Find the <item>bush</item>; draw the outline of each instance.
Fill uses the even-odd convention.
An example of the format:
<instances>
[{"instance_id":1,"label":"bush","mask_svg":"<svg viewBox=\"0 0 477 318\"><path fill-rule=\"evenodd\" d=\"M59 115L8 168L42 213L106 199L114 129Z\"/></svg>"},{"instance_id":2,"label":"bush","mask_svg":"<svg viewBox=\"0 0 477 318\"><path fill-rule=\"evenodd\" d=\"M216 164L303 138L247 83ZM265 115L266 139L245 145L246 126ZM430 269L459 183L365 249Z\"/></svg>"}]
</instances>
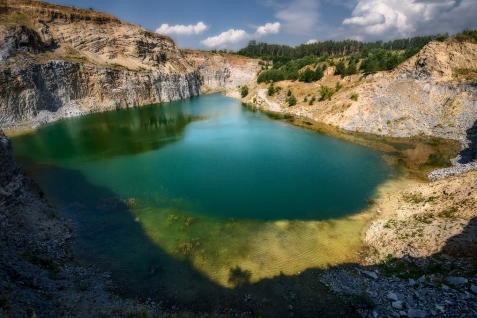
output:
<instances>
[{"instance_id":1,"label":"bush","mask_svg":"<svg viewBox=\"0 0 477 318\"><path fill-rule=\"evenodd\" d=\"M272 82L268 88L268 96L273 96L275 92L275 89Z\"/></svg>"},{"instance_id":2,"label":"bush","mask_svg":"<svg viewBox=\"0 0 477 318\"><path fill-rule=\"evenodd\" d=\"M320 101L329 100L331 100L332 95L334 94L334 90L331 88L324 85L323 84L320 88L320 94L321 96Z\"/></svg>"},{"instance_id":3,"label":"bush","mask_svg":"<svg viewBox=\"0 0 477 318\"><path fill-rule=\"evenodd\" d=\"M355 93L353 93L350 98L351 100L356 101L358 100L359 96L359 94Z\"/></svg>"},{"instance_id":4,"label":"bush","mask_svg":"<svg viewBox=\"0 0 477 318\"><path fill-rule=\"evenodd\" d=\"M297 102L297 101L296 97L292 94L291 94L288 99L289 106L295 106Z\"/></svg>"},{"instance_id":5,"label":"bush","mask_svg":"<svg viewBox=\"0 0 477 318\"><path fill-rule=\"evenodd\" d=\"M313 95L309 102L310 107L312 104L313 106L313 104L316 99L315 95L314 97Z\"/></svg>"},{"instance_id":6,"label":"bush","mask_svg":"<svg viewBox=\"0 0 477 318\"><path fill-rule=\"evenodd\" d=\"M241 97L243 98L247 96L249 92L248 89L248 88L246 85L242 87L241 90Z\"/></svg>"},{"instance_id":7,"label":"bush","mask_svg":"<svg viewBox=\"0 0 477 318\"><path fill-rule=\"evenodd\" d=\"M334 75L340 75L342 79L345 75L346 77L346 69L345 65L343 61L340 61L336 66L335 72Z\"/></svg>"},{"instance_id":8,"label":"bush","mask_svg":"<svg viewBox=\"0 0 477 318\"><path fill-rule=\"evenodd\" d=\"M335 92L338 92L342 87L340 83L341 82L337 82L335 88Z\"/></svg>"}]
</instances>

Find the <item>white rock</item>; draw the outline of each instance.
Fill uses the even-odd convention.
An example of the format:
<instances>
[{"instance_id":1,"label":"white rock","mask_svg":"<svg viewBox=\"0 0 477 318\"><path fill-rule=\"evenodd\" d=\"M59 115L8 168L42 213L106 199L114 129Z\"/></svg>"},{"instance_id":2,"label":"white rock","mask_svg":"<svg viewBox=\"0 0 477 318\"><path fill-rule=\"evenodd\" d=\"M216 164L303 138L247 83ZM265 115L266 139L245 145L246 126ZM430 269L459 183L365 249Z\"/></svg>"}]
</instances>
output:
<instances>
[{"instance_id":1,"label":"white rock","mask_svg":"<svg viewBox=\"0 0 477 318\"><path fill-rule=\"evenodd\" d=\"M402 309L402 302L398 301L394 301L396 302L392 302L392 307L399 310Z\"/></svg>"},{"instance_id":2,"label":"white rock","mask_svg":"<svg viewBox=\"0 0 477 318\"><path fill-rule=\"evenodd\" d=\"M390 300L394 301L398 301L398 298L396 294L391 292L387 294L387 298Z\"/></svg>"},{"instance_id":3,"label":"white rock","mask_svg":"<svg viewBox=\"0 0 477 318\"><path fill-rule=\"evenodd\" d=\"M362 271L364 274L374 279L377 279L378 277L376 273L371 271Z\"/></svg>"}]
</instances>

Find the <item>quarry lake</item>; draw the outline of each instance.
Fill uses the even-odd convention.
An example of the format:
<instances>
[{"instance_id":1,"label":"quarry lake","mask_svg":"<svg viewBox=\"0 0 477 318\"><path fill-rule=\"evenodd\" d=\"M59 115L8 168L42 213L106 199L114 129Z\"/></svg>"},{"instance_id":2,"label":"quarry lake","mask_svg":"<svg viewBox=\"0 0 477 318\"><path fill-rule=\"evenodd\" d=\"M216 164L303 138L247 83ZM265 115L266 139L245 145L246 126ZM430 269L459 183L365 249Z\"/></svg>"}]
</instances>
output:
<instances>
[{"instance_id":1,"label":"quarry lake","mask_svg":"<svg viewBox=\"0 0 477 318\"><path fill-rule=\"evenodd\" d=\"M361 245L361 233L368 219L362 212L379 187L397 172L383 161L381 152L356 144L302 129L249 110L236 100L213 94L176 102L115 111L64 120L42 127L33 134L12 138L15 155L22 165L44 190L47 198L72 222L75 234L74 245L78 256L112 273L114 281L126 291L148 295L152 294L191 299L215 286L232 288L281 275L293 275L310 268L321 268L354 260Z\"/></svg>"}]
</instances>

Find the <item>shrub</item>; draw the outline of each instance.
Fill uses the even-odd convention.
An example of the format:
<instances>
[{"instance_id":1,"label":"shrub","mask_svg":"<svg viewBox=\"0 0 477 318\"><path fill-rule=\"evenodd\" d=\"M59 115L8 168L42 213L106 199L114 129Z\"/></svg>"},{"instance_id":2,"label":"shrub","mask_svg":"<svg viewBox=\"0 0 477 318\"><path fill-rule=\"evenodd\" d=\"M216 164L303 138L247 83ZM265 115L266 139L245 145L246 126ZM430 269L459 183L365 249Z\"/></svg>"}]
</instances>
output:
<instances>
[{"instance_id":1,"label":"shrub","mask_svg":"<svg viewBox=\"0 0 477 318\"><path fill-rule=\"evenodd\" d=\"M337 82L335 88L335 92L338 92L342 87L340 83L341 82Z\"/></svg>"},{"instance_id":2,"label":"shrub","mask_svg":"<svg viewBox=\"0 0 477 318\"><path fill-rule=\"evenodd\" d=\"M334 90L331 88L324 85L323 84L320 88L320 94L321 96L320 101L329 100L331 100L332 95L334 94Z\"/></svg>"},{"instance_id":3,"label":"shrub","mask_svg":"<svg viewBox=\"0 0 477 318\"><path fill-rule=\"evenodd\" d=\"M249 92L247 85L246 85L242 87L241 90L241 97L243 98L247 96Z\"/></svg>"},{"instance_id":4,"label":"shrub","mask_svg":"<svg viewBox=\"0 0 477 318\"><path fill-rule=\"evenodd\" d=\"M291 94L288 99L289 106L295 106L297 102L297 101L296 97L292 94Z\"/></svg>"},{"instance_id":5,"label":"shrub","mask_svg":"<svg viewBox=\"0 0 477 318\"><path fill-rule=\"evenodd\" d=\"M352 93L350 99L354 101L358 101L359 96L360 95L356 93Z\"/></svg>"}]
</instances>

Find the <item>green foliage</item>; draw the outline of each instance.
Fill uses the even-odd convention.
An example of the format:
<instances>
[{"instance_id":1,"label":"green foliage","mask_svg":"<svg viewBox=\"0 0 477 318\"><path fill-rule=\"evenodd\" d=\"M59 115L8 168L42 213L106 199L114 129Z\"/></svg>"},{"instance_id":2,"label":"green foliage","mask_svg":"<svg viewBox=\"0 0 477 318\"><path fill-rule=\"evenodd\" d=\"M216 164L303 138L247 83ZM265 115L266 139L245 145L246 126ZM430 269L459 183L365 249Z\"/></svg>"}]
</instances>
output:
<instances>
[{"instance_id":1,"label":"green foliage","mask_svg":"<svg viewBox=\"0 0 477 318\"><path fill-rule=\"evenodd\" d=\"M308 97L306 96L305 95L303 102L307 102L308 101Z\"/></svg>"},{"instance_id":2,"label":"green foliage","mask_svg":"<svg viewBox=\"0 0 477 318\"><path fill-rule=\"evenodd\" d=\"M367 56L361 64L360 69L367 73L374 73L378 71L387 70L391 70L395 67L401 62L405 59L403 56L396 53L391 52L379 49L372 52L368 52Z\"/></svg>"},{"instance_id":3,"label":"green foliage","mask_svg":"<svg viewBox=\"0 0 477 318\"><path fill-rule=\"evenodd\" d=\"M296 98L292 93L288 98L287 100L289 104L289 106L295 106L297 102L297 99Z\"/></svg>"},{"instance_id":4,"label":"green foliage","mask_svg":"<svg viewBox=\"0 0 477 318\"><path fill-rule=\"evenodd\" d=\"M268 96L273 96L275 93L275 89L273 85L273 83L271 83L268 88Z\"/></svg>"},{"instance_id":5,"label":"green foliage","mask_svg":"<svg viewBox=\"0 0 477 318\"><path fill-rule=\"evenodd\" d=\"M288 97L292 96L292 91L289 89L288 88L287 95Z\"/></svg>"},{"instance_id":6,"label":"green foliage","mask_svg":"<svg viewBox=\"0 0 477 318\"><path fill-rule=\"evenodd\" d=\"M307 82L305 83L310 83L314 81L315 79L315 72L313 71L309 68L308 67L305 71L300 74L300 81Z\"/></svg>"},{"instance_id":7,"label":"green foliage","mask_svg":"<svg viewBox=\"0 0 477 318\"><path fill-rule=\"evenodd\" d=\"M357 74L357 68L356 63L354 60L350 62L346 70L346 74L348 75L352 75Z\"/></svg>"},{"instance_id":8,"label":"green foliage","mask_svg":"<svg viewBox=\"0 0 477 318\"><path fill-rule=\"evenodd\" d=\"M241 89L241 97L243 98L247 96L249 92L247 85L244 85Z\"/></svg>"},{"instance_id":9,"label":"green foliage","mask_svg":"<svg viewBox=\"0 0 477 318\"><path fill-rule=\"evenodd\" d=\"M334 74L335 75L340 75L342 79L345 75L346 77L346 67L343 61L340 61L336 66L336 68Z\"/></svg>"},{"instance_id":10,"label":"green foliage","mask_svg":"<svg viewBox=\"0 0 477 318\"><path fill-rule=\"evenodd\" d=\"M313 95L309 102L310 107L312 105L314 105L312 104L316 101L316 97L314 96Z\"/></svg>"},{"instance_id":11,"label":"green foliage","mask_svg":"<svg viewBox=\"0 0 477 318\"><path fill-rule=\"evenodd\" d=\"M338 92L342 87L340 83L341 82L337 82L335 86L335 92Z\"/></svg>"},{"instance_id":12,"label":"green foliage","mask_svg":"<svg viewBox=\"0 0 477 318\"><path fill-rule=\"evenodd\" d=\"M320 88L320 94L321 96L320 101L329 100L331 100L332 95L334 94L334 90L331 88L324 85L323 84Z\"/></svg>"},{"instance_id":13,"label":"green foliage","mask_svg":"<svg viewBox=\"0 0 477 318\"><path fill-rule=\"evenodd\" d=\"M454 38L458 41L463 42L473 42L477 41L477 29L473 30L466 29L461 33L457 34Z\"/></svg>"},{"instance_id":14,"label":"green foliage","mask_svg":"<svg viewBox=\"0 0 477 318\"><path fill-rule=\"evenodd\" d=\"M296 47L291 47L286 45L270 44L253 40L249 42L247 46L236 53L244 56L257 58L261 58L268 61L272 60L275 68L278 68L293 60L300 59L309 56L313 56L320 57L320 62L326 61L329 57L350 55L357 54L364 51L371 51L376 49L393 50L406 50L414 47L421 48L428 43L442 35L435 35L431 36L427 36L399 39L387 42L380 41L372 42L362 42L354 40L332 41L327 41L301 45Z\"/></svg>"},{"instance_id":15,"label":"green foliage","mask_svg":"<svg viewBox=\"0 0 477 318\"><path fill-rule=\"evenodd\" d=\"M354 101L358 101L359 96L360 95L356 93L352 93L350 99Z\"/></svg>"},{"instance_id":16,"label":"green foliage","mask_svg":"<svg viewBox=\"0 0 477 318\"><path fill-rule=\"evenodd\" d=\"M303 72L300 75L300 81L307 82L305 83L310 83L321 79L324 75L322 70L320 69L322 68L317 67L315 71L313 71L309 68L308 68Z\"/></svg>"}]
</instances>

